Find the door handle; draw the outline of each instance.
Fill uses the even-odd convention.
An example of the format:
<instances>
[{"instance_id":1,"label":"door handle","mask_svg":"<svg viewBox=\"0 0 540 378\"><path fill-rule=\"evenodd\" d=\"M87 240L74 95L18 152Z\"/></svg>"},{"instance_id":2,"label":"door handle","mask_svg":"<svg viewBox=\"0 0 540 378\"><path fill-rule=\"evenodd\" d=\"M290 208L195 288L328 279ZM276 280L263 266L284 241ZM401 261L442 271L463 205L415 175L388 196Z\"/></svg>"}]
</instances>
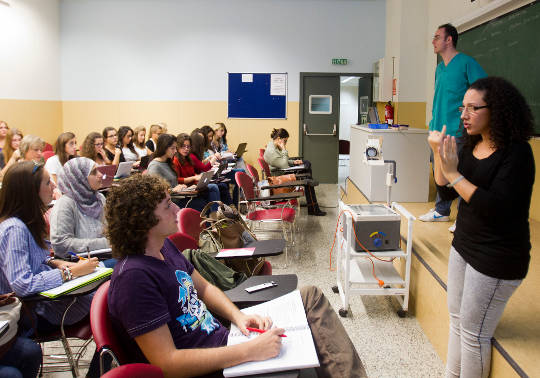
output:
<instances>
[{"instance_id":1,"label":"door handle","mask_svg":"<svg viewBox=\"0 0 540 378\"><path fill-rule=\"evenodd\" d=\"M336 124L333 124L333 132L329 134L315 133L309 133L307 129L307 125L304 123L303 125L304 135L309 136L336 136Z\"/></svg>"}]
</instances>

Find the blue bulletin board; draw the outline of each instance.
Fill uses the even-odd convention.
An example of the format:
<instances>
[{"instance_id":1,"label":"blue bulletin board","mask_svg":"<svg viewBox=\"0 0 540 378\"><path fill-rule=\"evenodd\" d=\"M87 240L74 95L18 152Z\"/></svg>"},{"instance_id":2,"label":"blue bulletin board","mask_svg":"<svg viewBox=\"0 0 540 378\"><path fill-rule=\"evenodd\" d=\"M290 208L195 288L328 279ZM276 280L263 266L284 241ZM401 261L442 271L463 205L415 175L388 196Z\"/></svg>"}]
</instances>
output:
<instances>
[{"instance_id":1,"label":"blue bulletin board","mask_svg":"<svg viewBox=\"0 0 540 378\"><path fill-rule=\"evenodd\" d=\"M287 101L287 73L228 73L228 118L276 119L286 119Z\"/></svg>"}]
</instances>

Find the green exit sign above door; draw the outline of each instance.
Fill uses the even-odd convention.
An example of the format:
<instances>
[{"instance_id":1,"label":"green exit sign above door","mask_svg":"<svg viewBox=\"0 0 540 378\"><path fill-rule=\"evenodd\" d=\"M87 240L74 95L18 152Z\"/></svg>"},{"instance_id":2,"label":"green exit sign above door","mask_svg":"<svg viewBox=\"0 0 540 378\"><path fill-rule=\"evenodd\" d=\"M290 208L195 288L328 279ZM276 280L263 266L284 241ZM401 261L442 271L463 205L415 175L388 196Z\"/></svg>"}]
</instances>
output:
<instances>
[{"instance_id":1,"label":"green exit sign above door","mask_svg":"<svg viewBox=\"0 0 540 378\"><path fill-rule=\"evenodd\" d=\"M332 64L335 65L347 65L348 63L348 59L344 58L333 58L332 60Z\"/></svg>"}]
</instances>

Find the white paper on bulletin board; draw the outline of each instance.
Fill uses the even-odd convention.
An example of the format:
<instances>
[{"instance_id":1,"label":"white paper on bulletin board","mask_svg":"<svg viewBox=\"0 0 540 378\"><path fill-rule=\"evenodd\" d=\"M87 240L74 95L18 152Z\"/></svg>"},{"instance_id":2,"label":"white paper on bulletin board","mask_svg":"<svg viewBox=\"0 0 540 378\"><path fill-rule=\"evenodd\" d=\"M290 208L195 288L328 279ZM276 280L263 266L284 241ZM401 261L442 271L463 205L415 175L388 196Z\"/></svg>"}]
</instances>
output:
<instances>
[{"instance_id":1,"label":"white paper on bulletin board","mask_svg":"<svg viewBox=\"0 0 540 378\"><path fill-rule=\"evenodd\" d=\"M242 74L242 82L247 82L252 83L253 81L253 74Z\"/></svg>"},{"instance_id":2,"label":"white paper on bulletin board","mask_svg":"<svg viewBox=\"0 0 540 378\"><path fill-rule=\"evenodd\" d=\"M287 75L285 74L271 74L270 83L271 83L270 88L270 95L273 96L284 96L286 95L287 83Z\"/></svg>"}]
</instances>

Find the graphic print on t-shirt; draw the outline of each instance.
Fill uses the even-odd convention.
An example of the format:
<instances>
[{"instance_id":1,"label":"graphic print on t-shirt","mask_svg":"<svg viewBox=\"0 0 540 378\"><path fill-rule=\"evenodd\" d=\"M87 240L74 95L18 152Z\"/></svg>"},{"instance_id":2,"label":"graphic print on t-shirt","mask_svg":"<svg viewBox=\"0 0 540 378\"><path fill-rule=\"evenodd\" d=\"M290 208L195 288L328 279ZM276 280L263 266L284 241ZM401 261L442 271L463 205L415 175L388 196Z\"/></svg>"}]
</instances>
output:
<instances>
[{"instance_id":1,"label":"graphic print on t-shirt","mask_svg":"<svg viewBox=\"0 0 540 378\"><path fill-rule=\"evenodd\" d=\"M178 303L180 304L183 314L175 319L183 326L184 332L193 331L199 327L208 334L210 334L219 327L219 324L207 310L205 304L198 299L196 290L190 275L184 271L176 270L175 272L177 280L180 285Z\"/></svg>"}]
</instances>

